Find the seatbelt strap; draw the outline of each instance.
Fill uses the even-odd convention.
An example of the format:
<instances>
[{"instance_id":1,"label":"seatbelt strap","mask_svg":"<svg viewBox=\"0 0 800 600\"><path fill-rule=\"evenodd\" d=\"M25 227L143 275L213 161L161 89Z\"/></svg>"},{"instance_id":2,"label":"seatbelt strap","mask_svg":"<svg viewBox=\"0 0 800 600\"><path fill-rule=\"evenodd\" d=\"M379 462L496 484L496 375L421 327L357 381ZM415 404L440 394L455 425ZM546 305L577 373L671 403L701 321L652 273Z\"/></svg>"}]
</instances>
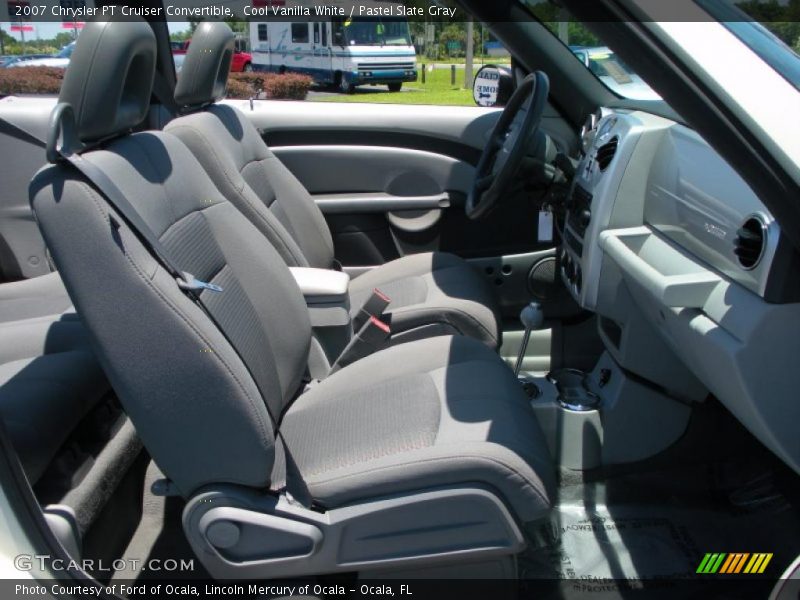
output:
<instances>
[{"instance_id":1,"label":"seatbelt strap","mask_svg":"<svg viewBox=\"0 0 800 600\"><path fill-rule=\"evenodd\" d=\"M152 93L158 101L167 111L172 118L177 115L179 111L179 107L174 98L173 92L167 82L165 77L160 71L156 70L153 82Z\"/></svg>"},{"instance_id":2,"label":"seatbelt strap","mask_svg":"<svg viewBox=\"0 0 800 600\"><path fill-rule=\"evenodd\" d=\"M60 153L61 157L83 174L117 211L141 240L151 251L162 265L175 279L177 284L182 290L190 292L195 301L203 303L195 292L199 292L205 289L216 292L223 292L222 288L216 285L198 280L194 275L181 270L177 264L152 230L144 221L119 188L107 175L104 171L78 154L70 154Z\"/></svg>"},{"instance_id":3,"label":"seatbelt strap","mask_svg":"<svg viewBox=\"0 0 800 600\"><path fill-rule=\"evenodd\" d=\"M331 368L330 373L331 374L348 365L379 350L385 346L386 340L391 336L390 327L375 316L371 316L353 337L341 353Z\"/></svg>"}]
</instances>

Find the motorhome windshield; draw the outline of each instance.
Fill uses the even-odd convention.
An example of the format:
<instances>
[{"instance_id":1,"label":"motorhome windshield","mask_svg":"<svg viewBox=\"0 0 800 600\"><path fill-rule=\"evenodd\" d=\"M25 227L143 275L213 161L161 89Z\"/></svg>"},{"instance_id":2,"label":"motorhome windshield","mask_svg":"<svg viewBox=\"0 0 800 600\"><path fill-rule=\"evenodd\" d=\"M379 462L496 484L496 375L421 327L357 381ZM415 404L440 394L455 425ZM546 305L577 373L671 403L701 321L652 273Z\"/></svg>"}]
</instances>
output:
<instances>
[{"instance_id":1,"label":"motorhome windshield","mask_svg":"<svg viewBox=\"0 0 800 600\"><path fill-rule=\"evenodd\" d=\"M344 30L348 45L405 46L412 45L407 21L400 19L355 19L344 23Z\"/></svg>"}]
</instances>

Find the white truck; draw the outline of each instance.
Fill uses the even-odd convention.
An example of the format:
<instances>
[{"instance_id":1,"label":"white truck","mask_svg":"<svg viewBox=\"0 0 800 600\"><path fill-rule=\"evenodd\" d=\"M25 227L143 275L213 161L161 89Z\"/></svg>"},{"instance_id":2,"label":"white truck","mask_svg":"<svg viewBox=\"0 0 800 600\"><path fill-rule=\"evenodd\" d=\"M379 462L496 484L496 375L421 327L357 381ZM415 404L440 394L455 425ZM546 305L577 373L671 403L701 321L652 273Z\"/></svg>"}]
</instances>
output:
<instances>
[{"instance_id":1,"label":"white truck","mask_svg":"<svg viewBox=\"0 0 800 600\"><path fill-rule=\"evenodd\" d=\"M372 84L387 84L390 91L400 91L403 82L417 81L416 51L412 43L407 19L394 17L355 17L351 19L343 17L322 17L317 21L250 21L252 69L279 73L292 72L307 74L320 84L335 85L344 93L352 93L357 85Z\"/></svg>"}]
</instances>

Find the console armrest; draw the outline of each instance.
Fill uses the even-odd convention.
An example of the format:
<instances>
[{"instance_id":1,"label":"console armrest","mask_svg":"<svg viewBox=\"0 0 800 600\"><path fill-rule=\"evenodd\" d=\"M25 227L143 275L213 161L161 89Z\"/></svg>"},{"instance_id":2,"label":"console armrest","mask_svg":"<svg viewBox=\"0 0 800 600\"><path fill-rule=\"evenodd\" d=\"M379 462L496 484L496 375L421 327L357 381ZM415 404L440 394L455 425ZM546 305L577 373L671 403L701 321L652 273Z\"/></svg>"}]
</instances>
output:
<instances>
[{"instance_id":1,"label":"console armrest","mask_svg":"<svg viewBox=\"0 0 800 600\"><path fill-rule=\"evenodd\" d=\"M332 270L312 268L294 267L289 267L291 272L305 297L321 297L332 298L346 295L350 279L347 273Z\"/></svg>"}]
</instances>

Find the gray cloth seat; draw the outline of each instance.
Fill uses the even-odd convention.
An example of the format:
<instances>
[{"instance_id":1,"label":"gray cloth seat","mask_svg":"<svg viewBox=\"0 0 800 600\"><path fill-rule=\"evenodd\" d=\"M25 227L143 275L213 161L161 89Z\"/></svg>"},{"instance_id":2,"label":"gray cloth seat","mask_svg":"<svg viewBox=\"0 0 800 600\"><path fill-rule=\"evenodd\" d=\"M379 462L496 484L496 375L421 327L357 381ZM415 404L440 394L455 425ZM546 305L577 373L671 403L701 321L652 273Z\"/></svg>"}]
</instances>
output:
<instances>
[{"instance_id":1,"label":"gray cloth seat","mask_svg":"<svg viewBox=\"0 0 800 600\"><path fill-rule=\"evenodd\" d=\"M76 314L60 276L55 272L40 277L0 285L0 417L30 481L37 482L55 455L86 414L95 406L109 390L109 385L96 359L90 350L87 332Z\"/></svg>"},{"instance_id":2,"label":"gray cloth seat","mask_svg":"<svg viewBox=\"0 0 800 600\"><path fill-rule=\"evenodd\" d=\"M311 342L311 325L303 296L283 259L264 234L219 192L199 162L180 140L167 132L128 133L146 119L156 54L154 33L144 21L124 23L89 22L80 36L58 100L73 106L76 132L84 145L103 140L102 145L82 152L82 158L104 170L182 269L223 289L200 291L203 309L185 293L123 217L76 170L61 162L42 168L33 179L29 193L40 228L118 396L152 457L182 496L190 497L207 486L230 484L261 491L280 489L288 457L276 433L279 424L293 459L302 465L316 500L330 509L393 490L412 494L445 483L488 485L524 520L545 516L553 474L542 434L527 401L509 370L490 349L473 340L447 337L412 342L377 353L342 370L303 393ZM199 33L214 24L201 23Z\"/></svg>"},{"instance_id":3,"label":"gray cloth seat","mask_svg":"<svg viewBox=\"0 0 800 600\"><path fill-rule=\"evenodd\" d=\"M400 332L396 339L403 341L439 335L463 334L478 339L494 349L498 343L499 330L497 315L493 308L494 296L488 284L473 277L474 272L469 266L466 274L464 261L455 255L437 252L413 255L387 263L352 280L349 289L351 306L357 310L370 296L373 289L378 288L392 299L386 316L394 332Z\"/></svg>"},{"instance_id":4,"label":"gray cloth seat","mask_svg":"<svg viewBox=\"0 0 800 600\"><path fill-rule=\"evenodd\" d=\"M298 398L285 415L281 430L314 499L323 506L334 507L369 498L474 481L482 482L499 491L522 520L534 520L546 511L553 486L552 467L538 425L518 382L503 361L484 345L464 336L441 336L396 346L365 358L335 374ZM280 485L282 472L274 477Z\"/></svg>"},{"instance_id":5,"label":"gray cloth seat","mask_svg":"<svg viewBox=\"0 0 800 600\"><path fill-rule=\"evenodd\" d=\"M11 441L31 482L35 484L70 434L91 409L95 406L108 390L108 385L99 365L91 352L86 348L13 361L0 365L0 416Z\"/></svg>"},{"instance_id":6,"label":"gray cloth seat","mask_svg":"<svg viewBox=\"0 0 800 600\"><path fill-rule=\"evenodd\" d=\"M57 271L36 278L0 284L0 323L40 317L48 315L59 315L63 313L72 311L72 303Z\"/></svg>"},{"instance_id":7,"label":"gray cloth seat","mask_svg":"<svg viewBox=\"0 0 800 600\"><path fill-rule=\"evenodd\" d=\"M202 32L200 43L190 46L175 91L175 101L191 113L170 122L165 130L179 137L197 157L220 191L268 237L289 266L307 266L326 269L334 265L334 248L330 231L321 212L306 189L272 152L247 117L234 107L214 104L225 95L234 37L229 28L221 23ZM499 346L501 329L496 299L489 283L464 260L452 254L436 253L401 258L377 267L370 273L352 280L351 305L356 312L376 285L392 299L387 316L391 319L393 340L401 341L441 334L461 334L474 337L493 347Z\"/></svg>"}]
</instances>

